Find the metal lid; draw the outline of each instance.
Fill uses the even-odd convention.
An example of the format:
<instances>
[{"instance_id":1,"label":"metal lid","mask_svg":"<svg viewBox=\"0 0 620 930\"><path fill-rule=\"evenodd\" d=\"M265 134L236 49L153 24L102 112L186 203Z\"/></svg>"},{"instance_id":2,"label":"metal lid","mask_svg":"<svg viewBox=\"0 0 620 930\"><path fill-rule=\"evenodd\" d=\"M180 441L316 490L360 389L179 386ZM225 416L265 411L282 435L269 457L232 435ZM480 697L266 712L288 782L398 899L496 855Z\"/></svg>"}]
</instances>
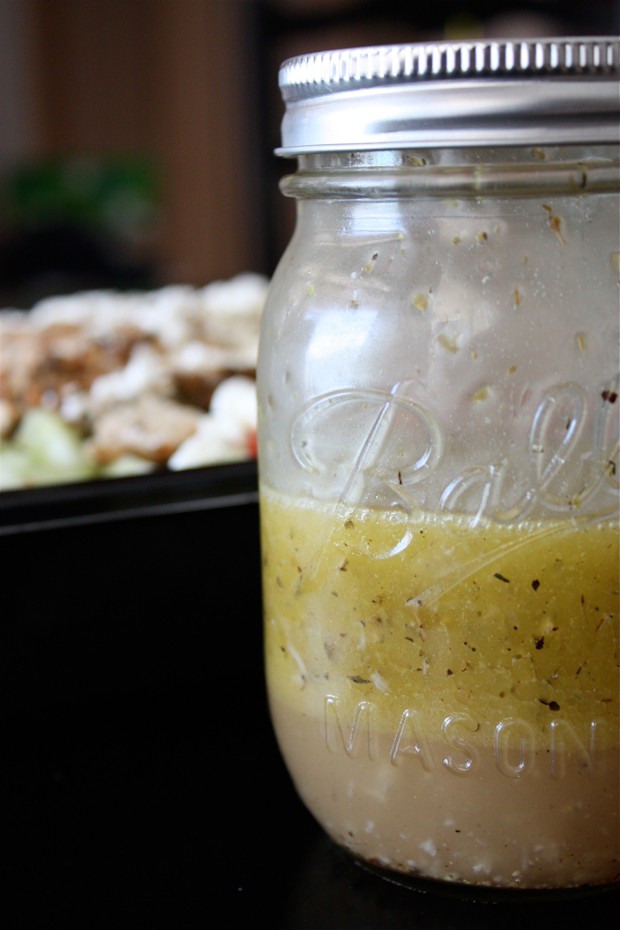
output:
<instances>
[{"instance_id":1,"label":"metal lid","mask_svg":"<svg viewBox=\"0 0 620 930\"><path fill-rule=\"evenodd\" d=\"M288 157L310 152L448 146L595 143L620 142L620 38L606 37L463 41L390 45L325 51L294 57L280 65L279 84L286 111L282 123L282 146L275 151Z\"/></svg>"}]
</instances>

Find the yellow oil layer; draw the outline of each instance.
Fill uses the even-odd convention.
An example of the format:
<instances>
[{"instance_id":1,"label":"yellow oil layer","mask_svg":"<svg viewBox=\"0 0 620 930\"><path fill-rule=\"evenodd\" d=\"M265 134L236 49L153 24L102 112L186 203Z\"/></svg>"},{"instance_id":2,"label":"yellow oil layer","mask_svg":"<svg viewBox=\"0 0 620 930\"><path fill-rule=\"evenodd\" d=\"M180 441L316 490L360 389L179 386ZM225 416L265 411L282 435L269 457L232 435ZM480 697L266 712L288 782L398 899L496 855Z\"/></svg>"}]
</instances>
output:
<instances>
[{"instance_id":1,"label":"yellow oil layer","mask_svg":"<svg viewBox=\"0 0 620 930\"><path fill-rule=\"evenodd\" d=\"M448 716L466 712L476 731L471 738L487 744L498 722L517 719L543 734L560 721L587 742L595 731L598 746L617 746L619 689L618 646L619 531L617 521L587 522L568 519L507 526L484 523L473 527L468 519L447 515L413 517L402 514L287 499L261 488L261 508L267 682L272 695L307 714L324 715L326 696L336 694L342 716L351 720L360 702L372 702L379 725L391 731L402 714L413 708L424 726L437 733Z\"/></svg>"}]
</instances>

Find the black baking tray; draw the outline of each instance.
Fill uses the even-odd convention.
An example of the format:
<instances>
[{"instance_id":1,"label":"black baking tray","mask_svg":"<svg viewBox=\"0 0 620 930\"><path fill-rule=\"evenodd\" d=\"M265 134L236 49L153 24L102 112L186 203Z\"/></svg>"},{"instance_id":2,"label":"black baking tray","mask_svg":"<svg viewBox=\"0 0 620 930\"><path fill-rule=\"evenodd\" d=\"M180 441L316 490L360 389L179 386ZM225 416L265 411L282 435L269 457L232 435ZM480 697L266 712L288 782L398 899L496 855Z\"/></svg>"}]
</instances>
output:
<instances>
[{"instance_id":1,"label":"black baking tray","mask_svg":"<svg viewBox=\"0 0 620 930\"><path fill-rule=\"evenodd\" d=\"M148 516L161 516L174 513L229 508L257 502L257 466L255 461L244 461L238 463L212 466L181 471L157 471L144 475L101 479L10 490L0 492L0 535L6 535L72 526L81 523L97 523Z\"/></svg>"},{"instance_id":2,"label":"black baking tray","mask_svg":"<svg viewBox=\"0 0 620 930\"><path fill-rule=\"evenodd\" d=\"M340 852L326 837L299 800L288 778L271 728L264 685L256 462L12 492L0 494L3 579L0 667L2 689L3 891L0 903L4 926L32 930L71 926L165 930L230 925L256 930L505 930L540 930L569 923L615 930L620 900L618 891L564 898L499 900L443 893L434 886L406 889L371 874Z\"/></svg>"},{"instance_id":3,"label":"black baking tray","mask_svg":"<svg viewBox=\"0 0 620 930\"><path fill-rule=\"evenodd\" d=\"M223 646L227 636L252 638L253 650L248 659L255 673L260 649L260 564L258 540L257 470L255 461L223 466L9 491L0 494L0 537L2 541L5 591L13 607L5 612L3 635L5 648L0 651L0 676L9 706L54 702L70 694L75 699L97 692L108 696L178 684L186 688L206 675L205 648L210 644L210 661L219 667L223 660L215 651ZM248 665L243 650L241 666Z\"/></svg>"}]
</instances>

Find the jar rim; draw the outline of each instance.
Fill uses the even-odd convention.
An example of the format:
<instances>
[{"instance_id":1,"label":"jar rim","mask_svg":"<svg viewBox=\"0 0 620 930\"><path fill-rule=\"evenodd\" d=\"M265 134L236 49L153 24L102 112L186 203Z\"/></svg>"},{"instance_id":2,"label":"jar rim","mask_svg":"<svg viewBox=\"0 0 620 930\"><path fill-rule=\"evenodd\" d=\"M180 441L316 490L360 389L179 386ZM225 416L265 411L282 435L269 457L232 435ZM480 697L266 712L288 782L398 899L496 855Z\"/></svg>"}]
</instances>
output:
<instances>
[{"instance_id":1,"label":"jar rim","mask_svg":"<svg viewBox=\"0 0 620 930\"><path fill-rule=\"evenodd\" d=\"M569 144L586 140L593 143L618 143L620 139L620 96L617 89L620 72L620 37L602 36L534 39L484 39L358 47L309 53L285 60L279 70L279 88L286 108L281 126L282 144L275 153L286 156L315 152L460 145Z\"/></svg>"}]
</instances>

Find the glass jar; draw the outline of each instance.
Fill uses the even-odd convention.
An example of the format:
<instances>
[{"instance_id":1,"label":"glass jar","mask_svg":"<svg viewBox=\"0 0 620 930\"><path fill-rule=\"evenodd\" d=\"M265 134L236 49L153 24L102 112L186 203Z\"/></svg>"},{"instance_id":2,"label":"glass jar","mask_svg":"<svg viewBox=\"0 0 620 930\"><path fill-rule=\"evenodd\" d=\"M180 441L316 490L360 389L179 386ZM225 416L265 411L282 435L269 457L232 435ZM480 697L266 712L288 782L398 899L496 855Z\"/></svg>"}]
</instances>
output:
<instances>
[{"instance_id":1,"label":"glass jar","mask_svg":"<svg viewBox=\"0 0 620 930\"><path fill-rule=\"evenodd\" d=\"M282 192L298 201L295 231L274 275L263 316L257 380L266 680L275 735L298 794L327 833L360 862L403 884L429 880L465 889L581 889L614 886L620 878L618 598L619 267L618 42L608 38L405 45L318 53L285 62L280 71L285 110L281 155L298 159L297 172L282 180Z\"/></svg>"}]
</instances>

